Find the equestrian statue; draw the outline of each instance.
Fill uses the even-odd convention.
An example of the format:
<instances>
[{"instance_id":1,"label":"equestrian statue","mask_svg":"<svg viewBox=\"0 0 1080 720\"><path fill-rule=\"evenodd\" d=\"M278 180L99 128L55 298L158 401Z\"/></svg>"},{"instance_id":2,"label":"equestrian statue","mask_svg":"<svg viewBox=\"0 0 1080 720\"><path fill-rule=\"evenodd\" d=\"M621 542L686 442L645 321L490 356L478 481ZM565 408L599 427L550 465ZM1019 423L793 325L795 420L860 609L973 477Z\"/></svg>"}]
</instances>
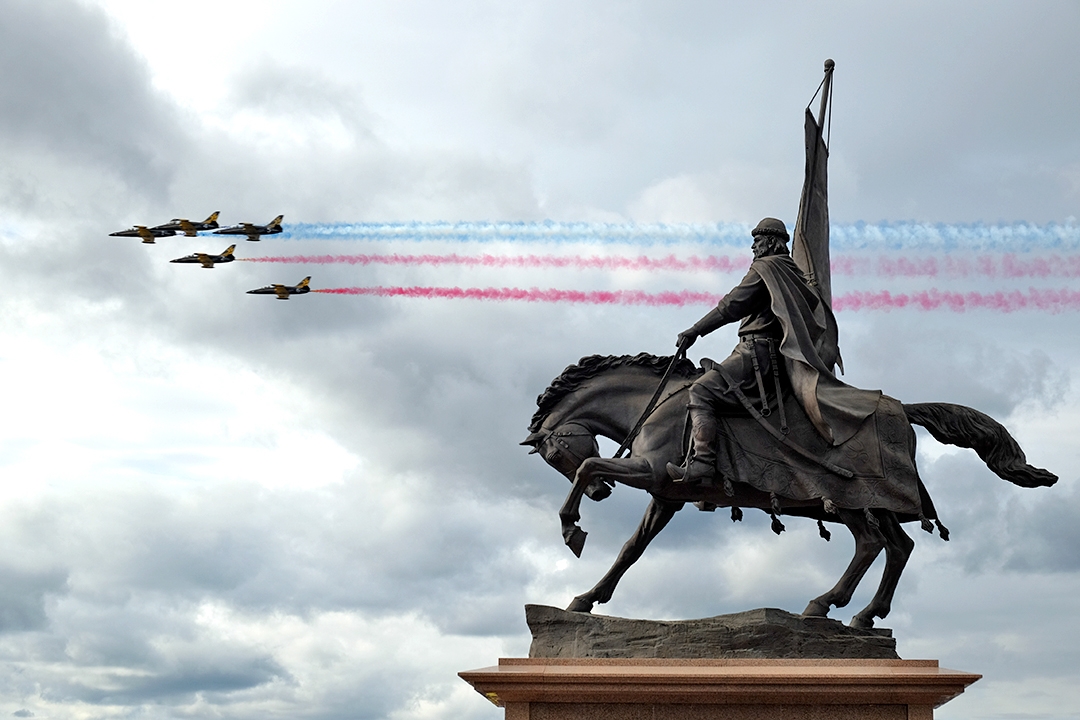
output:
<instances>
[{"instance_id":1,"label":"equestrian statue","mask_svg":"<svg viewBox=\"0 0 1080 720\"><path fill-rule=\"evenodd\" d=\"M826 616L832 607L845 607L874 559L885 550L884 572L873 600L850 620L853 627L868 628L889 613L895 589L915 543L901 525L913 521L947 541L949 535L915 466L916 437L912 425L921 425L939 442L973 449L997 476L1022 487L1049 487L1058 476L1028 464L1022 449L1002 425L978 410L949 403L904 404L878 391L855 388L836 378L835 367L842 369L836 321L831 309L831 279L829 268L826 147L821 129L830 95L833 61L826 61L819 117L805 111L806 175L793 239L780 219L764 218L751 232L753 259L745 278L697 323L678 334L674 356L590 356L567 368L539 397L525 444L573 483L560 512L564 542L579 557L587 535L578 525L582 495L602 501L618 483L648 491L652 499L637 531L626 543L612 567L592 589L574 598L567 610L585 612L610 599L619 580L671 518L689 502L706 511L730 507L732 520L742 520L743 508L758 508L771 515L773 532L783 532L782 514L816 520L822 538L831 538L825 522L843 523L855 537L855 554L836 586L808 602L804 616ZM685 352L699 337L737 321L739 343L721 363L703 359L699 368L685 358ZM598 435L622 444L613 459L599 456Z\"/></svg>"}]
</instances>

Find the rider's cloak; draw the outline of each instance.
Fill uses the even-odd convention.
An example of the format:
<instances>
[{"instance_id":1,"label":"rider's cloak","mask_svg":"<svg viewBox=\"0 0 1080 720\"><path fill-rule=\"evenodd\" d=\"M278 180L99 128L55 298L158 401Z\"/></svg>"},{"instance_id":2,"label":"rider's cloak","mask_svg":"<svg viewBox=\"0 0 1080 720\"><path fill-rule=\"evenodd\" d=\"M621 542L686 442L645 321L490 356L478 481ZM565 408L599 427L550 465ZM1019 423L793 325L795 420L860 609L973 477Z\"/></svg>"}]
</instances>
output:
<instances>
[{"instance_id":1,"label":"rider's cloak","mask_svg":"<svg viewBox=\"0 0 1080 720\"><path fill-rule=\"evenodd\" d=\"M780 347L793 391L817 431L832 445L840 445L855 435L866 418L877 409L881 391L855 388L838 379L832 369L839 357L836 322L831 310L818 296L788 254L757 257L750 266L764 281L770 296L770 307L784 329Z\"/></svg>"}]
</instances>

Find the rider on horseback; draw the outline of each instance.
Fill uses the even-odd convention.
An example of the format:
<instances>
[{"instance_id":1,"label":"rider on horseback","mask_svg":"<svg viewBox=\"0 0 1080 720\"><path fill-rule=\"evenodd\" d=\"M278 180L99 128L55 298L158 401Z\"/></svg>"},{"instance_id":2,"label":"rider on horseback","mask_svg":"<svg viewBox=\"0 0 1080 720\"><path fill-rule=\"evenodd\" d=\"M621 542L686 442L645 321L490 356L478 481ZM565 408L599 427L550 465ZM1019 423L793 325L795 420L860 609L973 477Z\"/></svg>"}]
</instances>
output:
<instances>
[{"instance_id":1,"label":"rider on horseback","mask_svg":"<svg viewBox=\"0 0 1080 720\"><path fill-rule=\"evenodd\" d=\"M723 297L716 308L678 336L678 345L686 349L699 337L740 319L739 343L728 358L709 369L690 388L689 410L692 429L692 451L683 467L668 463L667 470L672 480L711 485L716 473L717 416L746 415L746 397L758 398L762 417L771 414L763 378L771 375L783 433L786 429L781 394L781 373L791 382L796 396L820 434L833 444L840 444L854 433L865 417L874 411L879 393L856 390L834 378L831 365L839 359L835 343L835 321L826 305L790 256L787 246L789 237L782 220L765 217L752 232L754 260L742 282Z\"/></svg>"}]
</instances>

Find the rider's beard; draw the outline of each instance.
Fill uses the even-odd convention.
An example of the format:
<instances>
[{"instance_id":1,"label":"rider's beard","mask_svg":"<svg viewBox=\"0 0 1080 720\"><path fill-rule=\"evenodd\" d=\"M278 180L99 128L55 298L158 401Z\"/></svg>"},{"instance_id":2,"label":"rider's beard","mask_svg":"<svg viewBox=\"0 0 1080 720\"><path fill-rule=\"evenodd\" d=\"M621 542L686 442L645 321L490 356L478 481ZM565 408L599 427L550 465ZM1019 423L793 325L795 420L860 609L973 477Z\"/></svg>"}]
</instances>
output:
<instances>
[{"instance_id":1,"label":"rider's beard","mask_svg":"<svg viewBox=\"0 0 1080 720\"><path fill-rule=\"evenodd\" d=\"M752 251L755 259L773 255L780 254L786 249L781 241L775 240L765 243L760 246L752 246Z\"/></svg>"}]
</instances>

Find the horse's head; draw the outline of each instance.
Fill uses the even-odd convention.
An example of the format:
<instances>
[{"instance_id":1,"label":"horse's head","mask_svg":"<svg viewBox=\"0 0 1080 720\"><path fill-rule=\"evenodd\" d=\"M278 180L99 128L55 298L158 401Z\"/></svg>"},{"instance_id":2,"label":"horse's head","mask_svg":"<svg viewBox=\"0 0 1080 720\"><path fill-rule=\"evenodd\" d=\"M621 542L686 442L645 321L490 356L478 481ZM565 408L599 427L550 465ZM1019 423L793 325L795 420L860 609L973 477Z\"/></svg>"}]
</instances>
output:
<instances>
[{"instance_id":1,"label":"horse's head","mask_svg":"<svg viewBox=\"0 0 1080 720\"><path fill-rule=\"evenodd\" d=\"M547 463L573 482L577 471L586 460L600 457L596 438L599 434L620 443L625 438L640 416L643 408L656 389L658 379L670 365L671 357L657 357L644 352L634 356L589 356L566 368L537 399L537 409L529 425L531 433L521 445L532 446L532 452L540 454ZM609 486L603 480L593 480L584 491L592 500L601 500L611 493ZM696 372L693 364L684 359L674 368L680 377L689 377Z\"/></svg>"},{"instance_id":2,"label":"horse's head","mask_svg":"<svg viewBox=\"0 0 1080 720\"><path fill-rule=\"evenodd\" d=\"M599 456L599 449L595 434L578 422L565 422L552 429L546 429L542 427L539 431L533 432L520 444L533 447L529 454L540 454L547 464L573 482L578 469L586 459ZM598 501L610 496L611 488L601 480L593 480L584 491L591 500Z\"/></svg>"}]
</instances>

